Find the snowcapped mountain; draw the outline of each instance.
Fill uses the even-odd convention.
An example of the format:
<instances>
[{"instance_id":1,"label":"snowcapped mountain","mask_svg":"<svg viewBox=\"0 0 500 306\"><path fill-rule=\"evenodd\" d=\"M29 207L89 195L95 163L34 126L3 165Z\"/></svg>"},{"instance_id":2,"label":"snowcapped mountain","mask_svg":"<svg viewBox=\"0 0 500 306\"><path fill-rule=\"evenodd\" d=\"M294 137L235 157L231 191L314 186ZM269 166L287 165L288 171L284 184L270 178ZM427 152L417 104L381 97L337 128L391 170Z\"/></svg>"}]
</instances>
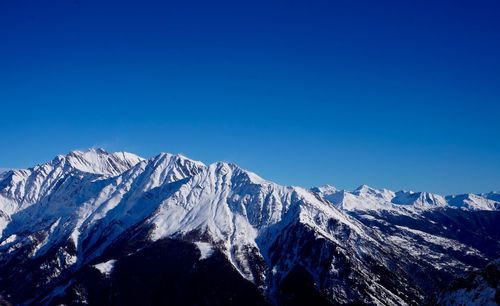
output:
<instances>
[{"instance_id":1,"label":"snowcapped mountain","mask_svg":"<svg viewBox=\"0 0 500 306\"><path fill-rule=\"evenodd\" d=\"M447 196L446 199L449 205L459 208L467 210L496 210L500 209L500 198L498 193L490 193L482 195L468 194Z\"/></svg>"},{"instance_id":2,"label":"snowcapped mountain","mask_svg":"<svg viewBox=\"0 0 500 306\"><path fill-rule=\"evenodd\" d=\"M343 190L339 190L332 186L328 185L321 187L310 188L312 192L316 193L336 206L349 211L369 211L373 210L388 211L397 211L401 213L435 209L440 208L458 208L464 210L498 210L500 207L500 193L491 192L484 194L467 194L443 196L436 194L425 192L401 191L396 192L385 189L377 189L363 185L351 192Z\"/></svg>"},{"instance_id":3,"label":"snowcapped mountain","mask_svg":"<svg viewBox=\"0 0 500 306\"><path fill-rule=\"evenodd\" d=\"M500 257L500 222L498 194L445 197L433 194L373 189L364 185L352 192L338 190L331 186L308 189L275 184L233 164L220 162L209 165L178 155L163 153L147 160L130 153L109 153L99 148L86 151L75 151L29 169L8 171L0 176L0 297L16 304L161 304L194 305L202 304L263 305L300 305L306 303L321 305L358 303L392 305L412 305L422 303L456 275L471 269L482 268L487 262Z\"/></svg>"},{"instance_id":4,"label":"snowcapped mountain","mask_svg":"<svg viewBox=\"0 0 500 306\"><path fill-rule=\"evenodd\" d=\"M28 169L14 170L5 173L2 177L2 196L23 205L29 205L38 201L43 197L50 193L52 189L68 175L77 175L80 173L88 173L101 176L111 176L118 175L136 164L143 159L133 154L123 152L110 154L101 149L91 149L85 152L79 151L74 151L65 156L59 155L50 162Z\"/></svg>"}]
</instances>

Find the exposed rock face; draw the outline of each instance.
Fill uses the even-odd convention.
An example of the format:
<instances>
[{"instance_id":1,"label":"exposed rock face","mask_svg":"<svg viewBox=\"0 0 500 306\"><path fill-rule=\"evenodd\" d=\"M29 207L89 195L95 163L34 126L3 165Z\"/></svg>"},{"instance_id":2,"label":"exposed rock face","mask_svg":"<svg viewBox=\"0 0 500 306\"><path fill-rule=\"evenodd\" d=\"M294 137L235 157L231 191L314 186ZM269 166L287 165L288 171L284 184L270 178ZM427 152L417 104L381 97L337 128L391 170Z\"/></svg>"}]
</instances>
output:
<instances>
[{"instance_id":1,"label":"exposed rock face","mask_svg":"<svg viewBox=\"0 0 500 306\"><path fill-rule=\"evenodd\" d=\"M489 306L500 305L500 261L496 260L485 267L482 271L469 273L467 276L454 280L448 288L438 296L437 303L441 305L484 305Z\"/></svg>"}]
</instances>

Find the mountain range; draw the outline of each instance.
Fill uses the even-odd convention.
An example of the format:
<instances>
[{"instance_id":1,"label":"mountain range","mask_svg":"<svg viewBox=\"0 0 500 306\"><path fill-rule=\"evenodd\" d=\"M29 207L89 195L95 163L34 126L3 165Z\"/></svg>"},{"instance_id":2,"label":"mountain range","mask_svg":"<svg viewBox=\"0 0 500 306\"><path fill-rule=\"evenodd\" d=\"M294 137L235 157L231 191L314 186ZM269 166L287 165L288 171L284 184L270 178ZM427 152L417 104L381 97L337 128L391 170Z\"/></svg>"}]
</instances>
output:
<instances>
[{"instance_id":1,"label":"mountain range","mask_svg":"<svg viewBox=\"0 0 500 306\"><path fill-rule=\"evenodd\" d=\"M494 305L500 303L499 286L494 284L480 296L469 293L476 289L472 284L458 293L449 286L465 275L480 275L500 258L500 192L441 196L433 193L377 189L364 185L353 191L339 190L329 185L311 188L281 186L231 163L219 162L207 165L180 155L163 153L148 159L126 152L109 153L101 149L90 149L86 151L74 151L28 169L11 170L0 173L0 303L19 305L356 305L411 305L434 304L453 305L456 301Z\"/></svg>"}]
</instances>

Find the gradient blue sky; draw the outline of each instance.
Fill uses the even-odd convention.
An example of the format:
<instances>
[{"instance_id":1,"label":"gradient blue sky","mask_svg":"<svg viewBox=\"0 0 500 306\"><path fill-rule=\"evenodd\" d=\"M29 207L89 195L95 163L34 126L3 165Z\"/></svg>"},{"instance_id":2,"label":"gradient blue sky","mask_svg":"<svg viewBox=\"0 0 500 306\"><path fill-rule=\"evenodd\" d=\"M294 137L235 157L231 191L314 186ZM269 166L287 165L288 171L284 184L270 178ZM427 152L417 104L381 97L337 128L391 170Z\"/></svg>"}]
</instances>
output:
<instances>
[{"instance_id":1,"label":"gradient blue sky","mask_svg":"<svg viewBox=\"0 0 500 306\"><path fill-rule=\"evenodd\" d=\"M500 189L500 1L124 1L80 0L70 1L0 1L0 127L2 132L0 167L27 167L50 159L58 153L95 146L111 150L126 150L148 157L163 151L183 154L208 163L218 160L231 161L279 183L308 186L329 183L349 190L363 183L378 187L432 191L442 193L481 192Z\"/></svg>"}]
</instances>

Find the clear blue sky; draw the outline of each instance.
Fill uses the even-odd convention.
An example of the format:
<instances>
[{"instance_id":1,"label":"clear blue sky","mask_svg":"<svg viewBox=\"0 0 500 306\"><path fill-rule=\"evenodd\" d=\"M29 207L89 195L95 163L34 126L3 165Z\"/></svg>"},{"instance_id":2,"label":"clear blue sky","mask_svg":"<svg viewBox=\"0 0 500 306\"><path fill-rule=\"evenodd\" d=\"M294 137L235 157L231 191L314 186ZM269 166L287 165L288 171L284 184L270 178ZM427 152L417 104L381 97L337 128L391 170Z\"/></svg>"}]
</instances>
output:
<instances>
[{"instance_id":1,"label":"clear blue sky","mask_svg":"<svg viewBox=\"0 0 500 306\"><path fill-rule=\"evenodd\" d=\"M98 146L110 150L126 150L148 157L163 151L178 153L209 163L218 160L231 161L279 183L308 186L329 183L349 190L363 183L378 187L432 191L442 193L481 192L500 189L500 1L494 1L188 1L17 0L0 2L0 124L1 132L0 167L28 167L70 150Z\"/></svg>"}]
</instances>

